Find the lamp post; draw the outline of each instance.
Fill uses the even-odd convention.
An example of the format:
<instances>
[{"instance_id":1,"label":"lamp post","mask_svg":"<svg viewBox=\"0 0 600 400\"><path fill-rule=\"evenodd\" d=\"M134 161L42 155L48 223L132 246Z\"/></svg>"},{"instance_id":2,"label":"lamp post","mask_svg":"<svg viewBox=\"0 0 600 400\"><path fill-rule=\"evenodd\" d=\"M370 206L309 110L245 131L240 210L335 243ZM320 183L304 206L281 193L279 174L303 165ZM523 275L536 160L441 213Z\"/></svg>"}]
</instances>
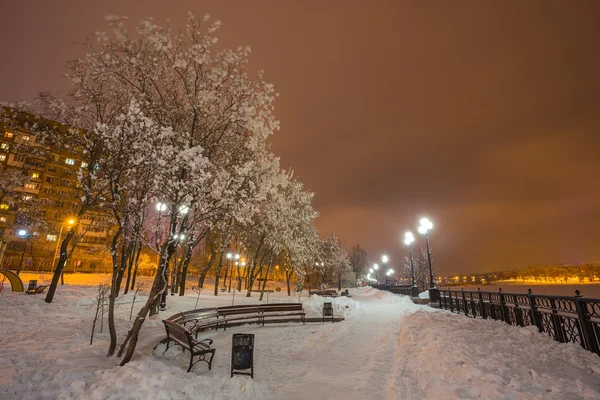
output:
<instances>
[{"instance_id":1,"label":"lamp post","mask_svg":"<svg viewBox=\"0 0 600 400\"><path fill-rule=\"evenodd\" d=\"M379 268L379 265L376 263L374 263L373 265L373 269L375 272L374 271L375 277L376 281L377 279L377 284L379 284L378 276L378 272L377 272Z\"/></svg>"},{"instance_id":2,"label":"lamp post","mask_svg":"<svg viewBox=\"0 0 600 400\"><path fill-rule=\"evenodd\" d=\"M25 239L25 247L24 247L16 274L19 275L21 270L25 253L27 248L28 242L30 236L26 229L22 229L17 232L18 236L24 239Z\"/></svg>"},{"instance_id":3,"label":"lamp post","mask_svg":"<svg viewBox=\"0 0 600 400\"><path fill-rule=\"evenodd\" d=\"M381 260L384 266L385 280L385 284L387 288L388 285L388 277L387 264L389 260L388 256L384 254L383 256L382 254Z\"/></svg>"},{"instance_id":4,"label":"lamp post","mask_svg":"<svg viewBox=\"0 0 600 400\"><path fill-rule=\"evenodd\" d=\"M411 281L412 287L416 287L416 282L414 270L414 265L412 253L412 244L415 240L413 235L410 231L405 233L405 238L404 242L409 248L409 257L411 269Z\"/></svg>"},{"instance_id":5,"label":"lamp post","mask_svg":"<svg viewBox=\"0 0 600 400\"><path fill-rule=\"evenodd\" d=\"M169 290L169 279L168 268L165 268L163 274L163 278L165 286L163 292L161 293L159 305L159 310L163 311L166 310L166 304L167 294ZM163 216L163 212L167 211L168 207L166 203L160 202L156 204L156 209L158 213L159 218ZM157 266L160 270L160 264L162 263L161 256L162 254L159 253L157 262L158 264Z\"/></svg>"},{"instance_id":6,"label":"lamp post","mask_svg":"<svg viewBox=\"0 0 600 400\"><path fill-rule=\"evenodd\" d=\"M242 289L242 276L239 271L238 274L238 291L241 291ZM243 260L240 264L244 272L244 274L246 274L245 265L246 267L246 262L244 261Z\"/></svg>"},{"instance_id":7,"label":"lamp post","mask_svg":"<svg viewBox=\"0 0 600 400\"><path fill-rule=\"evenodd\" d=\"M420 221L420 225L418 229L419 233L423 234L425 236L427 249L428 261L430 276L430 288L432 289L436 287L435 284L434 277L432 269L431 255L429 243L428 238L428 233L433 227L433 223L426 218L422 218Z\"/></svg>"},{"instance_id":8,"label":"lamp post","mask_svg":"<svg viewBox=\"0 0 600 400\"><path fill-rule=\"evenodd\" d=\"M222 287L226 288L227 286L227 280L228 270L230 274L231 273L230 270L231 269L230 264L232 257L233 259L233 254L231 253L227 253L226 256L226 267L224 279L223 284L224 286Z\"/></svg>"}]
</instances>

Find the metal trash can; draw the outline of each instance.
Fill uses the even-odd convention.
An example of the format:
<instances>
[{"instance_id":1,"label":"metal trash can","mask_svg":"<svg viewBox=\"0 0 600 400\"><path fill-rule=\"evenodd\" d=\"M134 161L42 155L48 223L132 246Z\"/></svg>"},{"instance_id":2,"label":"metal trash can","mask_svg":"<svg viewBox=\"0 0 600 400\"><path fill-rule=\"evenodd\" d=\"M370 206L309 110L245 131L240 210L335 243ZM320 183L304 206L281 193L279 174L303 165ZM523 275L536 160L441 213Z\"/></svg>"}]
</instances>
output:
<instances>
[{"instance_id":1,"label":"metal trash can","mask_svg":"<svg viewBox=\"0 0 600 400\"><path fill-rule=\"evenodd\" d=\"M234 334L232 337L231 377L235 374L242 375L249 375L253 380L253 362L254 340L254 334Z\"/></svg>"},{"instance_id":2,"label":"metal trash can","mask_svg":"<svg viewBox=\"0 0 600 400\"><path fill-rule=\"evenodd\" d=\"M323 323L324 323L326 318L331 318L331 322L333 323L334 322L334 318L332 304L331 302L325 302L323 305Z\"/></svg>"}]
</instances>

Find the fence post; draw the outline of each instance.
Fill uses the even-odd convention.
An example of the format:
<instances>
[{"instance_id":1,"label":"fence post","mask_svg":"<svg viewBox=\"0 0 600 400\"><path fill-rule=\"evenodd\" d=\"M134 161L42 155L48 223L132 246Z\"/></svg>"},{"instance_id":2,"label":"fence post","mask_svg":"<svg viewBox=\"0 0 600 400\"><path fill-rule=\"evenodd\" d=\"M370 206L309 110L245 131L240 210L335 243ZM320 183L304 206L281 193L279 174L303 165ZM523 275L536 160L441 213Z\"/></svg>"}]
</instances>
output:
<instances>
[{"instance_id":1,"label":"fence post","mask_svg":"<svg viewBox=\"0 0 600 400\"><path fill-rule=\"evenodd\" d=\"M537 327L539 332L543 331L540 320L535 303L535 301L532 290L528 288L528 296L530 307L530 311L532 324L536 326Z\"/></svg>"},{"instance_id":2,"label":"fence post","mask_svg":"<svg viewBox=\"0 0 600 400\"><path fill-rule=\"evenodd\" d=\"M444 308L442 309L447 309L447 299L446 292L442 290L440 290L440 294L445 294L442 296L443 300L443 307L441 303L440 301L440 306Z\"/></svg>"},{"instance_id":3,"label":"fence post","mask_svg":"<svg viewBox=\"0 0 600 400\"><path fill-rule=\"evenodd\" d=\"M465 315L468 316L468 308L466 299L464 289L465 288L461 289L462 294L463 310Z\"/></svg>"},{"instance_id":4,"label":"fence post","mask_svg":"<svg viewBox=\"0 0 600 400\"><path fill-rule=\"evenodd\" d=\"M524 327L524 321L522 313L523 311L518 302L517 297L516 295L515 298L514 306L513 310L515 318L515 324L518 326Z\"/></svg>"},{"instance_id":5,"label":"fence post","mask_svg":"<svg viewBox=\"0 0 600 400\"><path fill-rule=\"evenodd\" d=\"M563 325L557 310L556 303L554 298L550 297L552 312L551 319L554 330L555 336L555 340L561 343L565 343L566 342L563 330Z\"/></svg>"},{"instance_id":6,"label":"fence post","mask_svg":"<svg viewBox=\"0 0 600 400\"><path fill-rule=\"evenodd\" d=\"M478 288L478 292L479 304L481 312L481 315L483 319L487 319L486 312L485 314L485 309L483 301L482 293L480 289L481 288Z\"/></svg>"},{"instance_id":7,"label":"fence post","mask_svg":"<svg viewBox=\"0 0 600 400\"><path fill-rule=\"evenodd\" d=\"M582 346L589 351L593 352L600 355L600 349L598 348L598 344L595 339L594 328L590 321L589 315L587 311L586 303L581 300L581 295L579 290L575 290L575 299L576 307L579 319L580 327L582 335Z\"/></svg>"},{"instance_id":8,"label":"fence post","mask_svg":"<svg viewBox=\"0 0 600 400\"><path fill-rule=\"evenodd\" d=\"M506 323L510 324L510 321L508 321L509 315L508 317L508 313L506 309L505 302L504 293L503 295L502 290L500 287L499 292L500 308L502 321Z\"/></svg>"}]
</instances>

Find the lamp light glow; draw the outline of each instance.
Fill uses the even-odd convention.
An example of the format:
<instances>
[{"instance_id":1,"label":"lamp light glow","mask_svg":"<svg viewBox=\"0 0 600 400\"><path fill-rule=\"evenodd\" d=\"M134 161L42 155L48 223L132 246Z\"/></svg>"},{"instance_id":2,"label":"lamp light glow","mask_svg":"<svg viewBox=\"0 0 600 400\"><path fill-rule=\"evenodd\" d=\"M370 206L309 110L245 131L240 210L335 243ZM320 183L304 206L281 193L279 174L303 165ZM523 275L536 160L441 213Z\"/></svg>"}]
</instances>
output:
<instances>
[{"instance_id":1,"label":"lamp light glow","mask_svg":"<svg viewBox=\"0 0 600 400\"><path fill-rule=\"evenodd\" d=\"M411 245L414 241L415 240L413 235L412 232L406 232L405 235L404 243L407 245Z\"/></svg>"}]
</instances>

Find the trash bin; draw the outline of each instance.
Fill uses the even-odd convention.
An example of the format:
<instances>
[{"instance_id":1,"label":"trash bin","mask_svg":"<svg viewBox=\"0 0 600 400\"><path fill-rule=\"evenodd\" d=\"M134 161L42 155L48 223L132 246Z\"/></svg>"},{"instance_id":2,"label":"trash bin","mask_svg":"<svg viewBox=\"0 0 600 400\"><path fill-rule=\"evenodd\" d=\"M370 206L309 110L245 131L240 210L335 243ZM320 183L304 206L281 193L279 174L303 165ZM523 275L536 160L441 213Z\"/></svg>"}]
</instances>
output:
<instances>
[{"instance_id":1,"label":"trash bin","mask_svg":"<svg viewBox=\"0 0 600 400\"><path fill-rule=\"evenodd\" d=\"M234 334L232 338L232 348L231 371L231 378L234 374L245 375L249 375L253 380L253 361L254 339L254 334Z\"/></svg>"},{"instance_id":2,"label":"trash bin","mask_svg":"<svg viewBox=\"0 0 600 400\"><path fill-rule=\"evenodd\" d=\"M331 321L333 324L334 320L332 304L331 302L325 302L323 305L323 323L324 323L326 318L331 318Z\"/></svg>"}]
</instances>

